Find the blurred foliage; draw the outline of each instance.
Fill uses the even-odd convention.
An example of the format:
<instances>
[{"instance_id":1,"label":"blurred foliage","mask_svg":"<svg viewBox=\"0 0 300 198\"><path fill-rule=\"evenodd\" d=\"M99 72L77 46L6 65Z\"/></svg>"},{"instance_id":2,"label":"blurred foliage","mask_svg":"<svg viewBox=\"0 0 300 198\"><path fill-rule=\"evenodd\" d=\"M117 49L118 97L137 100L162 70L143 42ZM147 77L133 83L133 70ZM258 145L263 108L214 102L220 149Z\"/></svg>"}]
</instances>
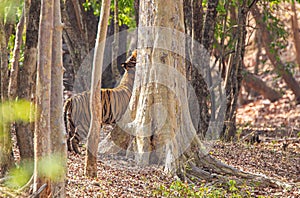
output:
<instances>
[{"instance_id":1,"label":"blurred foliage","mask_svg":"<svg viewBox=\"0 0 300 198\"><path fill-rule=\"evenodd\" d=\"M65 168L62 162L62 158L60 154L53 154L48 157L45 157L40 160L39 165L39 172L44 176L48 178L53 181L58 181L65 173Z\"/></svg>"},{"instance_id":2,"label":"blurred foliage","mask_svg":"<svg viewBox=\"0 0 300 198\"><path fill-rule=\"evenodd\" d=\"M14 24L16 21L16 14L18 14L18 11L17 11L20 6L22 6L22 2L24 1L18 0L0 0L0 18L4 20L3 22L6 23L10 23Z\"/></svg>"},{"instance_id":3,"label":"blurred foliage","mask_svg":"<svg viewBox=\"0 0 300 198\"><path fill-rule=\"evenodd\" d=\"M65 168L62 162L63 162L61 156L58 154L53 154L48 157L43 158L38 162L39 166L39 170L40 176L49 178L50 180L55 181L59 181L65 173ZM20 188L26 184L30 179L32 175L33 166L34 166L32 161L26 161L28 162L24 162L21 166L16 167L9 171L8 175L8 179L5 183L6 186L10 188Z\"/></svg>"},{"instance_id":4,"label":"blurred foliage","mask_svg":"<svg viewBox=\"0 0 300 198\"><path fill-rule=\"evenodd\" d=\"M119 21L119 25L125 24L126 25L131 28L134 28L136 24L135 21L135 19L134 0L119 0L118 2L119 14L118 12ZM94 12L94 15L98 16L100 15L101 7L101 1L99 0L86 0L85 4L84 2L83 4L83 8L84 6L85 10L90 10L91 8ZM113 12L114 8L114 3L112 0L111 7L111 12Z\"/></svg>"},{"instance_id":5,"label":"blurred foliage","mask_svg":"<svg viewBox=\"0 0 300 198\"><path fill-rule=\"evenodd\" d=\"M33 111L32 107L30 102L23 100L19 100L17 101L8 101L0 104L0 138L9 138L7 129L8 129L6 126L10 123L16 121L21 121L28 122L34 119L30 119L30 115L31 110ZM9 179L6 183L7 186L14 188L19 187L25 184L29 179L31 177L30 166L32 167L29 162L28 164L24 164L24 166L15 168L11 170L9 175L13 177L9 177ZM2 148L0 149L6 149L4 148L0 147Z\"/></svg>"},{"instance_id":6,"label":"blurred foliage","mask_svg":"<svg viewBox=\"0 0 300 198\"><path fill-rule=\"evenodd\" d=\"M19 188L25 185L30 179L32 175L33 163L34 162L26 162L20 166L16 167L9 171L8 176L9 174L9 178L5 183L5 185L10 188Z\"/></svg>"},{"instance_id":7,"label":"blurred foliage","mask_svg":"<svg viewBox=\"0 0 300 198\"><path fill-rule=\"evenodd\" d=\"M0 105L0 110L1 108L2 112L0 112L0 122L3 122L1 124L14 122L12 121L23 121L28 122L34 118L30 119L31 105L31 103L25 100L17 100L19 101L11 102L5 102L1 104Z\"/></svg>"}]
</instances>

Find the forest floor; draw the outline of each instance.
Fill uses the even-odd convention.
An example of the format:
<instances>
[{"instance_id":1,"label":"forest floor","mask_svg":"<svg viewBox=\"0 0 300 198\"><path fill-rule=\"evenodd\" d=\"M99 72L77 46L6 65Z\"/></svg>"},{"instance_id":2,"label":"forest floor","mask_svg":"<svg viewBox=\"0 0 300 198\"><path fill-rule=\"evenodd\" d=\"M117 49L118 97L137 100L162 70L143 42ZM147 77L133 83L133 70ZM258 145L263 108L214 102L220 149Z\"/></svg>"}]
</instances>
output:
<instances>
[{"instance_id":1,"label":"forest floor","mask_svg":"<svg viewBox=\"0 0 300 198\"><path fill-rule=\"evenodd\" d=\"M222 161L239 169L249 172L261 174L290 183L298 183L298 188L300 181L300 106L293 103L293 98L288 90L287 93L277 102L271 103L263 99L258 99L246 105L239 107L238 112L237 121L239 125L238 134L238 138L234 141L227 143L219 141L214 143L211 149L210 154ZM68 197L162 197L162 191L173 191L173 196L176 195L175 191L179 189L174 186L176 179L165 173L157 166L142 168L135 166L133 160L117 155L101 155L98 162L98 178L94 179L84 177L84 156L69 153L68 164L68 174L67 191ZM241 186L236 186L235 193L223 186L220 189L222 196L229 197L239 194L243 197L300 197L300 189L296 188L288 189L272 187L262 188L258 186L249 187ZM205 186L205 181L201 181L197 187L192 188L199 191L199 187ZM259 137L259 141L250 141L254 134ZM170 196L170 193L164 196Z\"/></svg>"},{"instance_id":2,"label":"forest floor","mask_svg":"<svg viewBox=\"0 0 300 198\"><path fill-rule=\"evenodd\" d=\"M237 140L226 143L219 141L213 143L210 152L211 155L226 163L244 171L254 173L261 174L289 183L297 183L299 188L300 178L300 105L296 105L291 91L287 91L279 101L272 103L258 96L253 101L238 108L237 121L239 127L237 133ZM175 196L179 188L184 186L176 186L176 179L165 173L157 166L152 166L143 168L136 166L133 160L124 157L120 155L100 155L98 163L98 179L86 178L84 175L84 156L75 154L69 153L68 164L68 170L67 193L68 197L163 197L162 192L169 192L165 196ZM223 186L219 186L219 190L222 196L229 197L238 194L242 197L300 197L300 189L295 187L290 189L272 187L262 188L258 186L249 187L241 186L236 186L235 192ZM199 181L198 186L191 188L197 191L205 185L205 181ZM259 137L258 141L252 137ZM282 83L279 79L278 83Z\"/></svg>"}]
</instances>

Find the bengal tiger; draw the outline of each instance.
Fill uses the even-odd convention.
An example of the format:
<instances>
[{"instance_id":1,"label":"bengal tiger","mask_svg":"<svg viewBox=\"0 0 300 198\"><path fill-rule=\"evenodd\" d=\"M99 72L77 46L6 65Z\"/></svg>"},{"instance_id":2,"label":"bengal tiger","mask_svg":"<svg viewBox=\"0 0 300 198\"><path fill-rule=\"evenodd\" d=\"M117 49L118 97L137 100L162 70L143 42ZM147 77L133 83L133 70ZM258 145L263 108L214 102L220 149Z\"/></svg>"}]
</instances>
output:
<instances>
[{"instance_id":1,"label":"bengal tiger","mask_svg":"<svg viewBox=\"0 0 300 198\"><path fill-rule=\"evenodd\" d=\"M135 77L135 71L137 51L134 50L131 55L122 66L125 70L125 72L118 86L114 88L110 89L101 89L102 116L102 123L108 124L112 124L119 120L125 112L130 100L132 93L133 86ZM91 118L90 103L90 91L85 91L85 92L75 95L70 98L65 102L64 107L64 117L65 125L68 137L67 138L67 145L69 151L75 151L76 153L80 153L79 146L78 148L79 142L86 138L89 131L90 122Z\"/></svg>"}]
</instances>

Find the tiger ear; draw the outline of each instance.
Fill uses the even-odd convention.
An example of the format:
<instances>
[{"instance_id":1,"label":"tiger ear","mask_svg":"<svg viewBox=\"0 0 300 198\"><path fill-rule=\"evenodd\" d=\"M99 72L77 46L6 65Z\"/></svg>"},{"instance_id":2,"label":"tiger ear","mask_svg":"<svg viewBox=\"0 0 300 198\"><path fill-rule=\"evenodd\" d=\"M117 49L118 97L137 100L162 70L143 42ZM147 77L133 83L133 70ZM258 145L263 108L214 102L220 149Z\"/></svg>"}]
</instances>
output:
<instances>
[{"instance_id":1,"label":"tiger ear","mask_svg":"<svg viewBox=\"0 0 300 198\"><path fill-rule=\"evenodd\" d=\"M132 57L136 58L137 56L137 50L135 49L132 53Z\"/></svg>"}]
</instances>

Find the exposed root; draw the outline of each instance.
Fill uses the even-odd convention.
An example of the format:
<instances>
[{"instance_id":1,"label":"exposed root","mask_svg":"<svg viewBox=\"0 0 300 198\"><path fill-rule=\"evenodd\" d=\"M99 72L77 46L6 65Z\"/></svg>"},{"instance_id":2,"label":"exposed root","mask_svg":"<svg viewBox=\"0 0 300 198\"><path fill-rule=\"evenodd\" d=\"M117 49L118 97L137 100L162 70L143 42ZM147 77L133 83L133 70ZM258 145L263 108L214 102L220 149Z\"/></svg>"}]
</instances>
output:
<instances>
[{"instance_id":1,"label":"exposed root","mask_svg":"<svg viewBox=\"0 0 300 198\"><path fill-rule=\"evenodd\" d=\"M210 155L205 152L201 149L199 149L199 145L203 145L198 138L195 138L193 144L181 157L181 163L185 166L178 172L182 171L178 175L186 181L196 179L200 181L204 180L208 182L218 181L224 183L233 178L240 184L244 184L264 186L288 188L292 188L293 186L297 186L297 184L284 182L277 179L271 178L266 176L262 174L256 174L243 171L236 168L228 165L214 158ZM199 151L197 152L191 151L195 149Z\"/></svg>"},{"instance_id":2,"label":"exposed root","mask_svg":"<svg viewBox=\"0 0 300 198\"><path fill-rule=\"evenodd\" d=\"M226 183L230 179L234 178L238 184L242 184L246 183L250 185L257 184L255 185L264 186L279 187L286 188L290 188L296 185L296 184L287 183L273 178L271 178L261 174L256 174L242 171L226 164L225 164L209 155L196 156L195 159L195 153L190 153L186 156L194 156L194 160L187 163L188 168L184 169L187 172L180 174L186 176L187 178L182 178L186 180L189 178L191 180L196 179L200 180L204 180L210 182L217 180L222 183Z\"/></svg>"}]
</instances>

